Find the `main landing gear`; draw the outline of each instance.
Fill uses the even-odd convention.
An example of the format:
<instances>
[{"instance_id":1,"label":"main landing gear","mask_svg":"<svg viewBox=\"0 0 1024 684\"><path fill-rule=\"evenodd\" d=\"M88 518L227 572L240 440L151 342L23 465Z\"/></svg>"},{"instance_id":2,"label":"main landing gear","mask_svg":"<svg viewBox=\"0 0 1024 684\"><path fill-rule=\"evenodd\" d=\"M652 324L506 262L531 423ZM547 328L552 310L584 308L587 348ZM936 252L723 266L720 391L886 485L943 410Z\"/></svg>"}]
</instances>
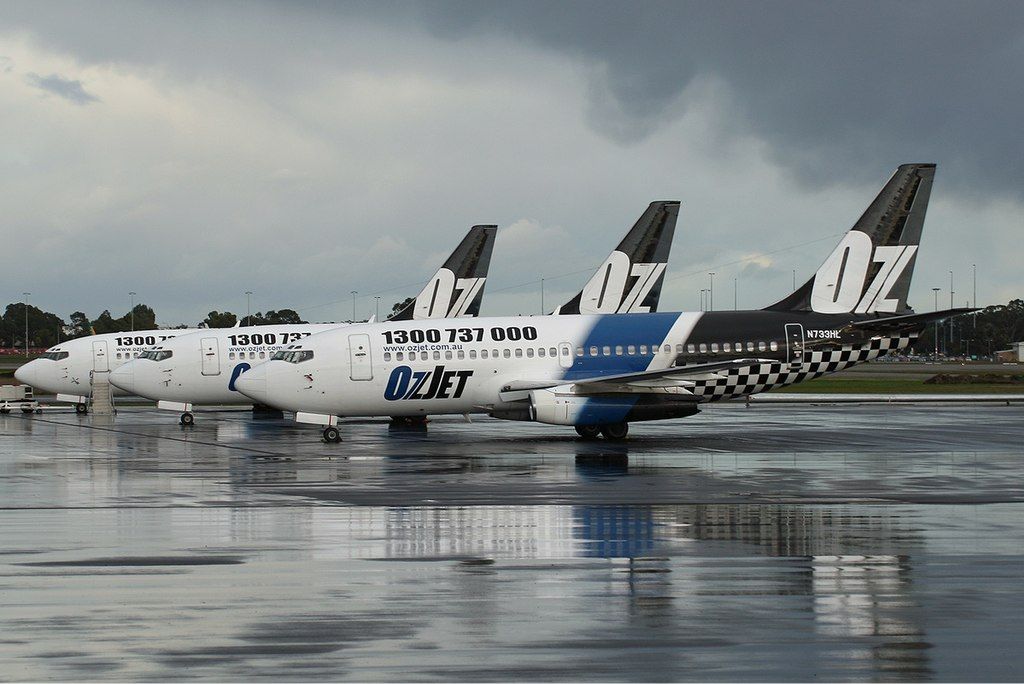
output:
<instances>
[{"instance_id":1,"label":"main landing gear","mask_svg":"<svg viewBox=\"0 0 1024 684\"><path fill-rule=\"evenodd\" d=\"M625 440L628 434L628 423L624 422L599 425L579 425L575 426L576 433L584 439L591 440L597 438L599 434L609 441L620 441Z\"/></svg>"},{"instance_id":2,"label":"main landing gear","mask_svg":"<svg viewBox=\"0 0 1024 684\"><path fill-rule=\"evenodd\" d=\"M76 404L75 407L76 414L83 415L88 413L88 407L86 403L82 402Z\"/></svg>"},{"instance_id":3,"label":"main landing gear","mask_svg":"<svg viewBox=\"0 0 1024 684\"><path fill-rule=\"evenodd\" d=\"M323 438L326 443L338 443L342 441L339 430L333 426L329 426L323 429Z\"/></svg>"},{"instance_id":4,"label":"main landing gear","mask_svg":"<svg viewBox=\"0 0 1024 684\"><path fill-rule=\"evenodd\" d=\"M181 414L179 421L182 426L188 427L194 425L195 418L193 413L189 412L185 412Z\"/></svg>"}]
</instances>

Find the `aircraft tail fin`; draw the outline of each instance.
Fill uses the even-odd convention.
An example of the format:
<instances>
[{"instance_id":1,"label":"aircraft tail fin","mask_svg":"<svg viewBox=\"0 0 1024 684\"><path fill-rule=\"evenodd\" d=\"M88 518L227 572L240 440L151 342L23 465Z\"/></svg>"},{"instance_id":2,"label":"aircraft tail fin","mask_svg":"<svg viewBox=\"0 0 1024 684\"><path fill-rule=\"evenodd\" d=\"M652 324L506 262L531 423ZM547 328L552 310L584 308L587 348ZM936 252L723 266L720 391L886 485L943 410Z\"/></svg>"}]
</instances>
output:
<instances>
[{"instance_id":1,"label":"aircraft tail fin","mask_svg":"<svg viewBox=\"0 0 1024 684\"><path fill-rule=\"evenodd\" d=\"M577 314L653 312L657 310L680 205L678 201L653 201L615 249L606 259L582 290L567 302L554 310L555 315Z\"/></svg>"},{"instance_id":2,"label":"aircraft tail fin","mask_svg":"<svg viewBox=\"0 0 1024 684\"><path fill-rule=\"evenodd\" d=\"M784 299L765 309L778 311L811 311L819 313L911 313L907 300L936 167L932 164L915 163L901 165L855 224L810 280Z\"/></svg>"},{"instance_id":3,"label":"aircraft tail fin","mask_svg":"<svg viewBox=\"0 0 1024 684\"><path fill-rule=\"evenodd\" d=\"M431 278L421 292L401 310L387 320L419 320L478 316L497 230L495 225L474 225L442 266Z\"/></svg>"}]
</instances>

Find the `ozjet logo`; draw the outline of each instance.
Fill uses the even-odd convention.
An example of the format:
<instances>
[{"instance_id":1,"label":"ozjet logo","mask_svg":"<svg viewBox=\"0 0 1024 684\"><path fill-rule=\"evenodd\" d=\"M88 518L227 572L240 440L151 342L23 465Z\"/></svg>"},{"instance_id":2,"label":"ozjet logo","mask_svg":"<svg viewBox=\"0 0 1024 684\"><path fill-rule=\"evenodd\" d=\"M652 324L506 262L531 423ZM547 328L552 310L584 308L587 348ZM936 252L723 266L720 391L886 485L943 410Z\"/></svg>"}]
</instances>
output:
<instances>
[{"instance_id":1,"label":"ozjet logo","mask_svg":"<svg viewBox=\"0 0 1024 684\"><path fill-rule=\"evenodd\" d=\"M395 367L390 376L384 394L385 399L389 401L407 400L456 399L461 397L468 380L473 374L473 370L446 370L444 365L439 365L430 371L413 371L408 365Z\"/></svg>"},{"instance_id":2,"label":"ozjet logo","mask_svg":"<svg viewBox=\"0 0 1024 684\"><path fill-rule=\"evenodd\" d=\"M442 267L417 298L414 310L414 319L417 320L460 317L464 315L483 287L487 278L457 278L453 271Z\"/></svg>"},{"instance_id":3,"label":"ozjet logo","mask_svg":"<svg viewBox=\"0 0 1024 684\"><path fill-rule=\"evenodd\" d=\"M812 310L818 313L868 313L881 312L894 313L897 309L900 300L889 298L889 294L911 262L917 250L917 245L873 246L870 236L860 231L850 231L817 272L815 277L811 295ZM865 287L868 271L872 263L880 264L877 273L869 286Z\"/></svg>"}]
</instances>

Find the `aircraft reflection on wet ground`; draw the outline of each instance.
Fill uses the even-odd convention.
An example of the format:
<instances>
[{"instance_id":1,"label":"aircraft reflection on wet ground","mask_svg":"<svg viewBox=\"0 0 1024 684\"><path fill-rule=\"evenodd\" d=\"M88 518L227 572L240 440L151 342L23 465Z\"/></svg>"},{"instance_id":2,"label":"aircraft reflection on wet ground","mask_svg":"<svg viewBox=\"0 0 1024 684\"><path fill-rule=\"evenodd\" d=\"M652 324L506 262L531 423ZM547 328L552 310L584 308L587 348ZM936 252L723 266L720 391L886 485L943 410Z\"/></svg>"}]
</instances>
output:
<instances>
[{"instance_id":1,"label":"aircraft reflection on wet ground","mask_svg":"<svg viewBox=\"0 0 1024 684\"><path fill-rule=\"evenodd\" d=\"M1022 669L1024 507L1020 457L1005 445L1024 431L1019 422L958 436L953 445L973 443L974 450L913 448L915 410L875 419L850 412L846 424L875 420L897 439L856 435L844 450L836 426L822 427L811 410L799 442L786 441L795 424L781 413L732 411L745 432L730 437L710 429L704 442L657 429L615 449L505 424L442 424L428 434L390 433L382 424L353 424L343 450L314 442L306 431L233 413L214 414L192 431L182 431L145 412L125 412L106 424L70 416L0 418L0 496L4 497L0 669L6 679L512 679L588 680L717 679L1014 679ZM933 424L967 422L952 408L948 417L931 410ZM981 422L1006 416L994 407L973 416ZM730 438L738 448L715 452Z\"/></svg>"}]
</instances>

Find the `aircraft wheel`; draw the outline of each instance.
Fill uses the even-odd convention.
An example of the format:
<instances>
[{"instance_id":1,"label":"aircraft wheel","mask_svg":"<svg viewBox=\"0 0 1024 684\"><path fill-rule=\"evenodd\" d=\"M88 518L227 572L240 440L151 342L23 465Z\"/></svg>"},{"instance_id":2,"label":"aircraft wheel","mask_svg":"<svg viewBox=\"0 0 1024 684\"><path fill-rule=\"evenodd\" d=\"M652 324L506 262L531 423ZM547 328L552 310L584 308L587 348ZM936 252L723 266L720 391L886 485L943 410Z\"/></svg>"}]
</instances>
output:
<instances>
[{"instance_id":1,"label":"aircraft wheel","mask_svg":"<svg viewBox=\"0 0 1024 684\"><path fill-rule=\"evenodd\" d=\"M194 425L195 418L193 414L189 412L185 412L181 414L179 421L182 426L190 426Z\"/></svg>"},{"instance_id":2,"label":"aircraft wheel","mask_svg":"<svg viewBox=\"0 0 1024 684\"><path fill-rule=\"evenodd\" d=\"M5 415L10 413L11 412L10 409L4 408L2 409L0 409L0 414L1 414Z\"/></svg>"},{"instance_id":3,"label":"aircraft wheel","mask_svg":"<svg viewBox=\"0 0 1024 684\"><path fill-rule=\"evenodd\" d=\"M579 436L585 439L596 439L601 432L601 427L594 425L575 425L575 430Z\"/></svg>"},{"instance_id":4,"label":"aircraft wheel","mask_svg":"<svg viewBox=\"0 0 1024 684\"><path fill-rule=\"evenodd\" d=\"M33 409L30 407L23 407L21 410L23 414L29 414L33 413Z\"/></svg>"},{"instance_id":5,"label":"aircraft wheel","mask_svg":"<svg viewBox=\"0 0 1024 684\"><path fill-rule=\"evenodd\" d=\"M75 406L75 410L77 414L86 414L88 411L88 407L86 403L77 403Z\"/></svg>"},{"instance_id":6,"label":"aircraft wheel","mask_svg":"<svg viewBox=\"0 0 1024 684\"><path fill-rule=\"evenodd\" d=\"M342 441L339 430L336 427L331 426L324 428L323 435L324 441L328 443L338 443Z\"/></svg>"},{"instance_id":7,"label":"aircraft wheel","mask_svg":"<svg viewBox=\"0 0 1024 684\"><path fill-rule=\"evenodd\" d=\"M618 423L608 424L601 427L600 431L603 436L610 441L621 441L627 438L628 432L628 423L624 422Z\"/></svg>"}]
</instances>

